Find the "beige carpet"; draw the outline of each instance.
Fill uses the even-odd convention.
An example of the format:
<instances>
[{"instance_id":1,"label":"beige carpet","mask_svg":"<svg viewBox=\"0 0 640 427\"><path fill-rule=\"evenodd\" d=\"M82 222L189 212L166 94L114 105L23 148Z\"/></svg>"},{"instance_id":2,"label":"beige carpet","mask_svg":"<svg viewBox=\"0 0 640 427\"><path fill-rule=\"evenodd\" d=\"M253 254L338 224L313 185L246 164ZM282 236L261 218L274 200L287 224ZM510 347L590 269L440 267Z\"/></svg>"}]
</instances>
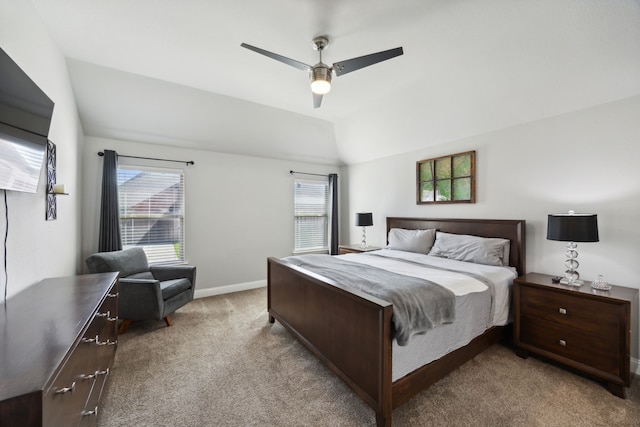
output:
<instances>
[{"instance_id":1,"label":"beige carpet","mask_svg":"<svg viewBox=\"0 0 640 427\"><path fill-rule=\"evenodd\" d=\"M266 309L266 288L249 291L195 300L174 314L174 327L166 327L163 322L134 322L127 333L120 337L115 363L98 420L98 427L128 426L375 426L374 413L345 385L277 323L268 324ZM498 343L393 412L393 426L640 426L640 379L635 380L624 401L612 395L601 384L531 357L525 360L514 355L511 349Z\"/></svg>"}]
</instances>

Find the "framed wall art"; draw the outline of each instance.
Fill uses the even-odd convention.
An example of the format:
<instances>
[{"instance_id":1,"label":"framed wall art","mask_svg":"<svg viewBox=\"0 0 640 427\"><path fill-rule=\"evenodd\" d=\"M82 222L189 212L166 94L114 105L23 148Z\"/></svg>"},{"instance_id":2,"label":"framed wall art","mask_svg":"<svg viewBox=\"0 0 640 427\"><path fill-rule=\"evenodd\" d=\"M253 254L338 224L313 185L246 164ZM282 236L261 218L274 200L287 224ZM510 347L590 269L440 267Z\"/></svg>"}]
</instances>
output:
<instances>
[{"instance_id":1,"label":"framed wall art","mask_svg":"<svg viewBox=\"0 0 640 427\"><path fill-rule=\"evenodd\" d=\"M417 187L417 204L446 203L475 203L475 150L451 155L417 161L416 165Z\"/></svg>"}]
</instances>

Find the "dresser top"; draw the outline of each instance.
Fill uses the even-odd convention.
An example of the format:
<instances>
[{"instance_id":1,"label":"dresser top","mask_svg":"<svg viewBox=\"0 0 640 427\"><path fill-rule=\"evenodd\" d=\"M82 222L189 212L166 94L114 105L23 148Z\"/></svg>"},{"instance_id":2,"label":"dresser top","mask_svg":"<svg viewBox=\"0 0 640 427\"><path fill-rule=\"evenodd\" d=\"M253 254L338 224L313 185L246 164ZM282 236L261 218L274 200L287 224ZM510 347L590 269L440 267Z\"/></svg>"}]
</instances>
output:
<instances>
[{"instance_id":1,"label":"dresser top","mask_svg":"<svg viewBox=\"0 0 640 427\"><path fill-rule=\"evenodd\" d=\"M574 293L578 295L587 296L595 298L607 298L624 301L636 301L638 298L638 289L612 285L612 289L608 291L599 290L591 288L591 281L584 281L584 284L580 286L571 286L559 283L552 283L551 278L554 276L538 273L529 273L516 279L520 282L525 282L535 286L554 289L566 293Z\"/></svg>"},{"instance_id":2,"label":"dresser top","mask_svg":"<svg viewBox=\"0 0 640 427\"><path fill-rule=\"evenodd\" d=\"M10 298L4 304L0 304L0 401L22 394L43 390L47 382L72 348L73 344L90 320L109 290L118 278L118 272L45 279Z\"/></svg>"}]
</instances>

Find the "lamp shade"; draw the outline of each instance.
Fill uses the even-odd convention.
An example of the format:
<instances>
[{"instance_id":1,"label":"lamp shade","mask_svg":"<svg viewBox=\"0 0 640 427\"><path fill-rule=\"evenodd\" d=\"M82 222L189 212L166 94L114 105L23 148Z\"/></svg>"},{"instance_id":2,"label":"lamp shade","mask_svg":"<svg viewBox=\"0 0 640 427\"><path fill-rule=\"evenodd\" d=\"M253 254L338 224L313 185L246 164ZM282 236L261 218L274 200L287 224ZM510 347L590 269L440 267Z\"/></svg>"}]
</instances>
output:
<instances>
[{"instance_id":1,"label":"lamp shade","mask_svg":"<svg viewBox=\"0 0 640 427\"><path fill-rule=\"evenodd\" d=\"M372 217L372 213L356 213L355 216L355 225L358 226L372 226L373 224Z\"/></svg>"},{"instance_id":2,"label":"lamp shade","mask_svg":"<svg viewBox=\"0 0 640 427\"><path fill-rule=\"evenodd\" d=\"M592 214L569 213L565 214L548 214L547 240L573 242L599 242L597 219L597 214Z\"/></svg>"}]
</instances>

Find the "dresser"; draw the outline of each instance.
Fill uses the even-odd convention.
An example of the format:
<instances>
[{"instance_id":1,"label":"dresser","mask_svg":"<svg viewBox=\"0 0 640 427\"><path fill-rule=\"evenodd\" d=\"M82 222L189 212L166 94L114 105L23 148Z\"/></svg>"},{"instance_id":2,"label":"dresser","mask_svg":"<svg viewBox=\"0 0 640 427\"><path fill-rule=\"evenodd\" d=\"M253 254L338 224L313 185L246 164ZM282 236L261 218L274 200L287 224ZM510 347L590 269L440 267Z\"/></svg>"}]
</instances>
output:
<instances>
[{"instance_id":1,"label":"dresser","mask_svg":"<svg viewBox=\"0 0 640 427\"><path fill-rule=\"evenodd\" d=\"M602 291L591 289L589 281L580 287L570 287L566 285L552 283L551 276L535 273L530 273L515 280L513 292L514 312L514 342L519 356L526 357L532 353L562 364L607 383L609 389L614 395L625 398L625 388L631 385L631 373L630 358L632 350L636 353L638 345L638 290L614 285L610 291Z\"/></svg>"},{"instance_id":2,"label":"dresser","mask_svg":"<svg viewBox=\"0 0 640 427\"><path fill-rule=\"evenodd\" d=\"M104 273L45 279L10 298L0 306L0 426L90 426L95 425L105 384L113 364L117 345L118 295L118 273Z\"/></svg>"}]
</instances>

